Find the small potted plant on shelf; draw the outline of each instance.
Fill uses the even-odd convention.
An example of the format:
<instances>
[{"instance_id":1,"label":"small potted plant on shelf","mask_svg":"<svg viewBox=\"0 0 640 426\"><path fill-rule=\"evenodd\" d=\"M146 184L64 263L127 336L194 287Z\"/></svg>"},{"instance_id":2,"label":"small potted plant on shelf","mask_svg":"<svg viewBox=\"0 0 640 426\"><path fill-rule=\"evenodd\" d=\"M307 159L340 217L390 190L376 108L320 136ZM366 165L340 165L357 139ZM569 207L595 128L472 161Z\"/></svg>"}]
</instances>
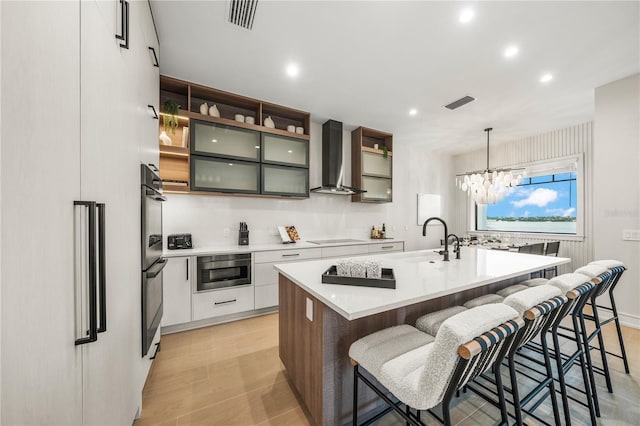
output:
<instances>
[{"instance_id":1,"label":"small potted plant on shelf","mask_svg":"<svg viewBox=\"0 0 640 426\"><path fill-rule=\"evenodd\" d=\"M175 134L175 130L178 126L178 119L177 115L180 107L176 102L171 99L164 100L162 111L164 113L162 117L163 119L163 126L166 132L167 127L171 130L172 134Z\"/></svg>"}]
</instances>

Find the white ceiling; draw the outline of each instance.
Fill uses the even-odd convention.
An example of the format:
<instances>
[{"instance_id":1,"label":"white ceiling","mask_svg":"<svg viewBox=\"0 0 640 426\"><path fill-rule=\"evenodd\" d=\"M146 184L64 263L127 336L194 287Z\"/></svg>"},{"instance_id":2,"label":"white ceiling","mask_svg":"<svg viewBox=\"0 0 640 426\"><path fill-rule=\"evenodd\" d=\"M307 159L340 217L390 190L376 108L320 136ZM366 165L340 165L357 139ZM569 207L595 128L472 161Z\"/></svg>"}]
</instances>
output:
<instances>
[{"instance_id":1,"label":"white ceiling","mask_svg":"<svg viewBox=\"0 0 640 426\"><path fill-rule=\"evenodd\" d=\"M526 2L272 1L260 0L251 32L226 22L228 1L152 1L152 7L160 39L161 73L247 96L309 111L314 122L323 122L329 118L342 121L346 131L362 125L394 133L394 143L424 145L443 152L458 153L481 147L486 141L483 128L493 126L492 144L513 140L593 119L594 88L640 71L640 2ZM453 112L442 107L467 94L478 100ZM459 12L469 6L476 12L472 21L463 25L458 20ZM300 66L300 75L293 81L284 71L291 60ZM502 53L510 43L519 46L519 55L507 61ZM539 83L541 74L551 72L555 78L548 84ZM407 111L415 107L419 113L411 118Z\"/></svg>"}]
</instances>

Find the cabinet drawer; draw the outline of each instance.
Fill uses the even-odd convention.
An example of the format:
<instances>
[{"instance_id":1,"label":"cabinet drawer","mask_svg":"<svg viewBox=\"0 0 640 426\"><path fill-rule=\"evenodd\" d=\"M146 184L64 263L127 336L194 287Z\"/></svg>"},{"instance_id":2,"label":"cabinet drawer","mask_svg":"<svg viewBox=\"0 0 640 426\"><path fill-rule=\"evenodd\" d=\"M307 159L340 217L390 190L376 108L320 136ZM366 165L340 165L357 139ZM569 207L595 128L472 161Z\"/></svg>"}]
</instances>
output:
<instances>
[{"instance_id":1,"label":"cabinet drawer","mask_svg":"<svg viewBox=\"0 0 640 426\"><path fill-rule=\"evenodd\" d=\"M193 294L192 298L193 302L192 306L193 320L198 320L246 311L254 309L254 286L244 286L246 287L236 288Z\"/></svg>"},{"instance_id":2,"label":"cabinet drawer","mask_svg":"<svg viewBox=\"0 0 640 426\"><path fill-rule=\"evenodd\" d=\"M255 264L256 263L276 262L274 263L306 259L317 259L321 258L321 248L310 248L308 249L300 249L282 250L259 252L254 253Z\"/></svg>"},{"instance_id":3,"label":"cabinet drawer","mask_svg":"<svg viewBox=\"0 0 640 426\"><path fill-rule=\"evenodd\" d=\"M325 247L321 249L322 254L322 258L326 258L357 255L366 254L370 252L366 244L361 245L343 246L329 247Z\"/></svg>"},{"instance_id":4,"label":"cabinet drawer","mask_svg":"<svg viewBox=\"0 0 640 426\"><path fill-rule=\"evenodd\" d=\"M391 243L371 244L369 246L369 253L380 253L384 252L403 251L404 249L404 242L389 242Z\"/></svg>"},{"instance_id":5,"label":"cabinet drawer","mask_svg":"<svg viewBox=\"0 0 640 426\"><path fill-rule=\"evenodd\" d=\"M278 284L272 284L263 286L255 287L255 309L259 309L278 305L278 294L279 288Z\"/></svg>"}]
</instances>

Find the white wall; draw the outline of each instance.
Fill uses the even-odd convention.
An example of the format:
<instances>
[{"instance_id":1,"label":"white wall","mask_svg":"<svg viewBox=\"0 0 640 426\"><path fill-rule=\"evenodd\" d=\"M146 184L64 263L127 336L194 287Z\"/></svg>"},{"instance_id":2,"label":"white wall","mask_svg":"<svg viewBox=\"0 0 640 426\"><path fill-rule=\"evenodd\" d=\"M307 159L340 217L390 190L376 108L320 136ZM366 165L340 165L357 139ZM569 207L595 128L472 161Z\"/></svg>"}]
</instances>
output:
<instances>
[{"instance_id":1,"label":"white wall","mask_svg":"<svg viewBox=\"0 0 640 426\"><path fill-rule=\"evenodd\" d=\"M533 162L584 153L584 183L585 187L583 209L584 221L584 240L567 237L547 237L532 235L528 236L522 240L532 242L536 241L561 240L559 256L572 258L572 262L559 268L560 273L571 272L587 263L593 259L592 207L593 169L592 163L593 131L593 124L589 122L533 136L520 140L498 145L492 145L490 152L490 167L506 167L512 165ZM467 196L463 191L456 189L454 194L456 206L453 228L454 232L463 233L474 229L475 224L469 220L470 202ZM467 171L483 169L486 165L486 152L485 149L459 155L454 158L455 173L462 173Z\"/></svg>"},{"instance_id":2,"label":"white wall","mask_svg":"<svg viewBox=\"0 0 640 426\"><path fill-rule=\"evenodd\" d=\"M593 219L594 257L598 259L616 259L624 262L628 268L618 285L615 292L618 311L624 314L622 321L640 327L640 270L640 241L622 241L623 230L640 230L640 73L595 89L594 177L593 196L594 204Z\"/></svg>"},{"instance_id":3,"label":"white wall","mask_svg":"<svg viewBox=\"0 0 640 426\"><path fill-rule=\"evenodd\" d=\"M239 221L247 221L250 231L250 243L255 244L278 242L280 237L273 235L276 225L295 225L302 239L349 238L367 239L372 225L380 226L385 222L388 235L406 240L405 249L410 250L437 246L443 230L439 227L430 227L427 238L422 237L422 230L417 224L417 192L440 194L443 200L442 217L449 221L451 183L453 174L451 157L447 155L435 155L424 149L417 149L404 146L403 141L396 138L394 142L393 165L393 202L381 204L353 203L349 197L311 193L309 199L297 200L225 196L169 195L163 211L164 234L192 232L195 246L236 244ZM312 123L310 147L310 187L321 186L321 161L322 129L320 123ZM343 132L343 158L347 185L351 177L350 158L351 137L350 130ZM229 229L229 236L224 235L225 228Z\"/></svg>"},{"instance_id":4,"label":"white wall","mask_svg":"<svg viewBox=\"0 0 640 426\"><path fill-rule=\"evenodd\" d=\"M0 245L0 318L2 318L2 272L1 268L2 262L2 254L1 243ZM1 136L2 132L2 112L1 101L0 103L0 176L1 174L1 170L2 158L1 154L2 150L1 148L1 144L4 143ZM2 44L2 4L0 1L0 47ZM0 225L2 221L2 196L1 185L0 188ZM0 86L1 88L2 74L2 55L0 55ZM2 351L0 350L0 377L2 377L2 368L1 370L2 360L1 355ZM1 379L0 382L0 401L2 401L2 390ZM2 347L2 337L1 326L0 329L0 348ZM2 411L1 407L2 405L0 402L0 419L2 419ZM2 236L1 225L0 228L0 241L2 241Z\"/></svg>"}]
</instances>

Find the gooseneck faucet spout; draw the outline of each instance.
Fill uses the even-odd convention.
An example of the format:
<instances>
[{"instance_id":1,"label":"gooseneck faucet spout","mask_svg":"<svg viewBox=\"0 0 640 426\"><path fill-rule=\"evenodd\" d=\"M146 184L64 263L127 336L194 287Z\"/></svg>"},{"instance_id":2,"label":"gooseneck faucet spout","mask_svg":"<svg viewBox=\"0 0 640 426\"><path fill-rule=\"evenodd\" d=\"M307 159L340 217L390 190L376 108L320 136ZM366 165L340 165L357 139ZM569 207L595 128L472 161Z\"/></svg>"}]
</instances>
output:
<instances>
[{"instance_id":1,"label":"gooseneck faucet spout","mask_svg":"<svg viewBox=\"0 0 640 426\"><path fill-rule=\"evenodd\" d=\"M452 233L447 236L447 240L450 238L454 238L456 242L455 245L454 253L456 254L456 259L460 260L460 240L458 236L456 234Z\"/></svg>"},{"instance_id":2,"label":"gooseneck faucet spout","mask_svg":"<svg viewBox=\"0 0 640 426\"><path fill-rule=\"evenodd\" d=\"M448 242L448 228L446 222L442 219L438 217L430 217L424 222L423 227L423 236L426 236L426 228L429 222L433 221L434 220L438 221L442 223L444 227L444 251L443 253L444 257L443 261L449 261Z\"/></svg>"}]
</instances>

